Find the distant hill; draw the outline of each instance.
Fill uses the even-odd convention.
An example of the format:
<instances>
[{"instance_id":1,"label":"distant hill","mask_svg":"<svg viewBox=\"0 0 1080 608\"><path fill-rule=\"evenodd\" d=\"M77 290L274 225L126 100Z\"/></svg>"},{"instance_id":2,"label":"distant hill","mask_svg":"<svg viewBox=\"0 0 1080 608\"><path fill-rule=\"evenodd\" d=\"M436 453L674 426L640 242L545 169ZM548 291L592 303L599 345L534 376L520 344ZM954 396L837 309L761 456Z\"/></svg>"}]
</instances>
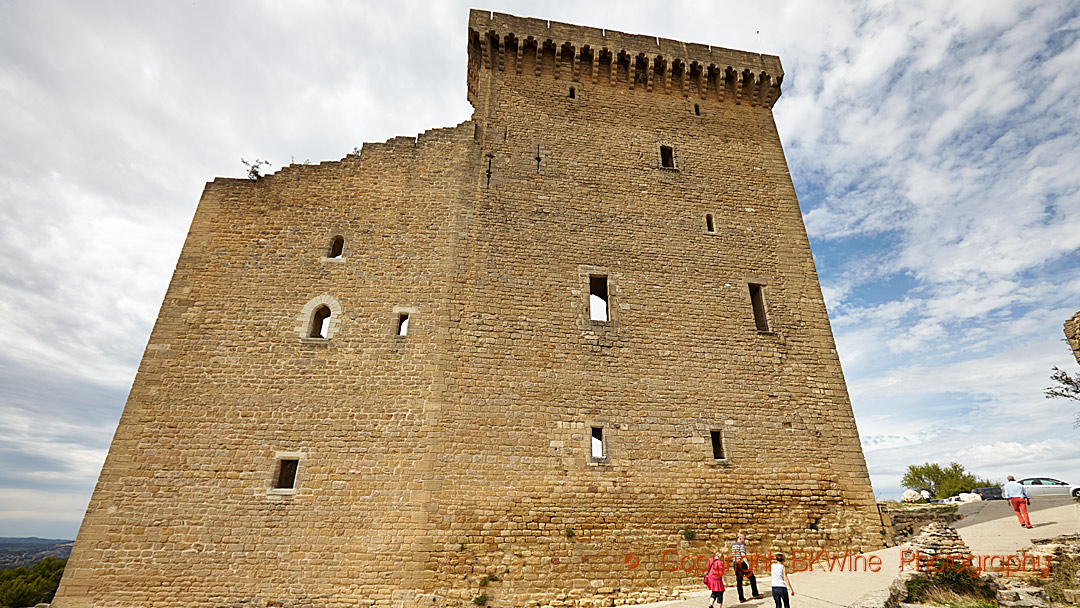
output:
<instances>
[{"instance_id":1,"label":"distant hill","mask_svg":"<svg viewBox=\"0 0 1080 608\"><path fill-rule=\"evenodd\" d=\"M70 554L74 541L62 539L45 539L34 537L0 537L0 569L11 568L30 565L48 556L54 556L60 558L67 558Z\"/></svg>"}]
</instances>

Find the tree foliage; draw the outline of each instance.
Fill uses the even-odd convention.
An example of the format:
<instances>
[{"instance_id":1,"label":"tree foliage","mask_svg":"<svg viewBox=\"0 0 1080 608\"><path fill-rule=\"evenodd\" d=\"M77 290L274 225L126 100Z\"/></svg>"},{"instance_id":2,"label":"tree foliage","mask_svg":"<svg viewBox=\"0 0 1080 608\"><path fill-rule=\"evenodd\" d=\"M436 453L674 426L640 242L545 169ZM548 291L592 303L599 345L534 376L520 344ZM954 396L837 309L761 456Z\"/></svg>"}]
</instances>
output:
<instances>
[{"instance_id":1,"label":"tree foliage","mask_svg":"<svg viewBox=\"0 0 1080 608\"><path fill-rule=\"evenodd\" d=\"M902 478L902 484L907 487L918 490L926 488L934 498L947 498L963 492L969 492L977 486L977 479L975 475L966 471L963 466L953 461L946 467L930 462L919 465L910 465Z\"/></svg>"},{"instance_id":2,"label":"tree foliage","mask_svg":"<svg viewBox=\"0 0 1080 608\"><path fill-rule=\"evenodd\" d=\"M30 567L19 567L0 571L0 608L22 608L51 602L60 582L67 560L49 556L39 561Z\"/></svg>"},{"instance_id":3,"label":"tree foliage","mask_svg":"<svg viewBox=\"0 0 1080 608\"><path fill-rule=\"evenodd\" d=\"M1066 371L1055 366L1052 369L1051 380L1057 383L1053 386L1047 387L1044 392L1046 398L1063 398L1076 401L1080 401L1080 372L1076 375L1071 375ZM1074 427L1080 428L1080 413L1078 413L1074 423Z\"/></svg>"}]
</instances>

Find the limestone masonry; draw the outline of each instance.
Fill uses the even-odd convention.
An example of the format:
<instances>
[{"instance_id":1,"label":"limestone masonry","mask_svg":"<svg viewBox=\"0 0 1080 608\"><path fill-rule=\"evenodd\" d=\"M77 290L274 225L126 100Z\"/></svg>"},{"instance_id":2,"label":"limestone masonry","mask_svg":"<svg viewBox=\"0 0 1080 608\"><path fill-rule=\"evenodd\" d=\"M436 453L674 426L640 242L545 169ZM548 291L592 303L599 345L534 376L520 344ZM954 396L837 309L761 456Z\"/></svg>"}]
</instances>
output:
<instances>
[{"instance_id":1,"label":"limestone masonry","mask_svg":"<svg viewBox=\"0 0 1080 608\"><path fill-rule=\"evenodd\" d=\"M1067 342L1071 348L1079 364L1080 362L1080 312L1078 312L1065 322L1064 326L1064 330Z\"/></svg>"},{"instance_id":2,"label":"limestone masonry","mask_svg":"<svg viewBox=\"0 0 1080 608\"><path fill-rule=\"evenodd\" d=\"M262 179L215 179L204 191L54 604L58 607L309 606L313 607L614 606L668 598L682 587L702 588L694 559L748 533L753 553L811 547L865 551L882 545L881 526L802 218L772 115L784 74L778 57L473 10L469 15L467 89L474 117L460 125L363 146L361 153L315 166L293 165Z\"/></svg>"}]
</instances>

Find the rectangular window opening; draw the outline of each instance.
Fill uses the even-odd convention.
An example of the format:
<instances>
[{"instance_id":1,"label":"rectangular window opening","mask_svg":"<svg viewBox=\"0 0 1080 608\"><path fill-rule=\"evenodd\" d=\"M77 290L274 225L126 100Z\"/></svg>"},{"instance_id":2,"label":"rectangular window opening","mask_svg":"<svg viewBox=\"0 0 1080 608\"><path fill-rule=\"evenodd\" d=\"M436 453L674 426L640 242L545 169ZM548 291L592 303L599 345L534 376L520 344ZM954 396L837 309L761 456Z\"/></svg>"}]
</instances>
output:
<instances>
[{"instance_id":1,"label":"rectangular window opening","mask_svg":"<svg viewBox=\"0 0 1080 608\"><path fill-rule=\"evenodd\" d=\"M723 459L725 458L723 445L721 431L714 430L710 432L713 455L713 459Z\"/></svg>"},{"instance_id":2,"label":"rectangular window opening","mask_svg":"<svg viewBox=\"0 0 1080 608\"><path fill-rule=\"evenodd\" d=\"M712 214L706 214L706 225L708 233L715 233L715 227L713 218Z\"/></svg>"},{"instance_id":3,"label":"rectangular window opening","mask_svg":"<svg viewBox=\"0 0 1080 608\"><path fill-rule=\"evenodd\" d=\"M592 427L591 451L592 459L604 459L603 433L603 427Z\"/></svg>"},{"instance_id":4,"label":"rectangular window opening","mask_svg":"<svg viewBox=\"0 0 1080 608\"><path fill-rule=\"evenodd\" d=\"M749 284L749 288L752 304L756 327L758 331L766 332L770 331L766 314L766 310L764 296L764 286L756 284Z\"/></svg>"},{"instance_id":5,"label":"rectangular window opening","mask_svg":"<svg viewBox=\"0 0 1080 608\"><path fill-rule=\"evenodd\" d=\"M574 99L576 96L576 92L575 87L570 87L569 90L569 98Z\"/></svg>"},{"instance_id":6,"label":"rectangular window opening","mask_svg":"<svg viewBox=\"0 0 1080 608\"><path fill-rule=\"evenodd\" d=\"M409 313L402 313L399 315L398 322L397 335L402 336L406 336L408 332L409 318Z\"/></svg>"},{"instance_id":7,"label":"rectangular window opening","mask_svg":"<svg viewBox=\"0 0 1080 608\"><path fill-rule=\"evenodd\" d=\"M295 488L295 480L298 467L298 459L280 459L279 464L278 473L275 487L279 489L291 489Z\"/></svg>"},{"instance_id":8,"label":"rectangular window opening","mask_svg":"<svg viewBox=\"0 0 1080 608\"><path fill-rule=\"evenodd\" d=\"M606 275L599 275L595 276L590 276L590 320L605 322L609 321L608 306L609 299L608 294L608 281Z\"/></svg>"},{"instance_id":9,"label":"rectangular window opening","mask_svg":"<svg viewBox=\"0 0 1080 608\"><path fill-rule=\"evenodd\" d=\"M660 148L662 167L667 168L675 168L673 149L671 146L662 146Z\"/></svg>"}]
</instances>

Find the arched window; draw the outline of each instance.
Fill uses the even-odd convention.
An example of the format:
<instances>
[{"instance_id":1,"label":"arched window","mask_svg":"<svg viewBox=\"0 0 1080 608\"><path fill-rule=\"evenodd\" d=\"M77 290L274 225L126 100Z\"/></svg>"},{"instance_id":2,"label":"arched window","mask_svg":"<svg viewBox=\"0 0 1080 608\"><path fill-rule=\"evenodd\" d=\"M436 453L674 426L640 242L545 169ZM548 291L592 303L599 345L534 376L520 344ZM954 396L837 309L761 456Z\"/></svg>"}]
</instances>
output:
<instances>
[{"instance_id":1,"label":"arched window","mask_svg":"<svg viewBox=\"0 0 1080 608\"><path fill-rule=\"evenodd\" d=\"M331 317L331 310L327 305L322 305L314 311L312 319L309 337L314 338L320 338L325 339L328 335L328 330Z\"/></svg>"},{"instance_id":2,"label":"arched window","mask_svg":"<svg viewBox=\"0 0 1080 608\"><path fill-rule=\"evenodd\" d=\"M295 331L299 337L305 340L328 341L332 339L339 329L341 324L345 319L341 305L333 295L323 294L312 299L305 304L296 319Z\"/></svg>"},{"instance_id":3,"label":"arched window","mask_svg":"<svg viewBox=\"0 0 1080 608\"><path fill-rule=\"evenodd\" d=\"M327 258L340 258L343 253L344 239L342 235L338 235L333 238L328 254Z\"/></svg>"}]
</instances>

